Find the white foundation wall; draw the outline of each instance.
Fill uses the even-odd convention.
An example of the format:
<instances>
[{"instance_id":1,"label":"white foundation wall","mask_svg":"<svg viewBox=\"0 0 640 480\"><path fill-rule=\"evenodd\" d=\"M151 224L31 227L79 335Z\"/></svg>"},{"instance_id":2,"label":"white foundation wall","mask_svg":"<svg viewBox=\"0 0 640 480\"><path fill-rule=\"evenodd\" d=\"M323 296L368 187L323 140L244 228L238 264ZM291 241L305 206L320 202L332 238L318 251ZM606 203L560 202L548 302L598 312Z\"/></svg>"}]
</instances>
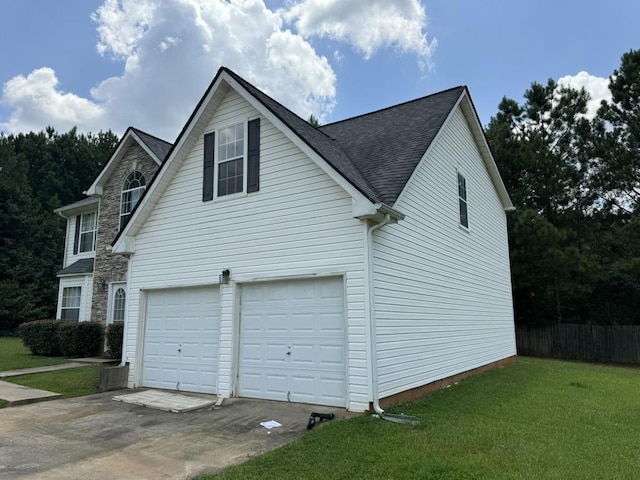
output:
<instances>
[{"instance_id":1,"label":"white foundation wall","mask_svg":"<svg viewBox=\"0 0 640 480\"><path fill-rule=\"evenodd\" d=\"M375 308L377 327L377 349L380 398L385 397L475 368L516 354L506 220L506 216L462 111L457 107L414 174L413 180L394 207L407 215L404 221L378 229L374 234ZM468 231L459 226L457 171L466 176L469 225Z\"/></svg>"},{"instance_id":2,"label":"white foundation wall","mask_svg":"<svg viewBox=\"0 0 640 480\"><path fill-rule=\"evenodd\" d=\"M343 277L345 304L345 345L347 349L347 409L366 410L369 399L364 296L364 238L362 222L352 218L352 198L269 121L262 116L260 151L260 191L239 197L202 202L203 162L203 136L200 137L135 238L136 252L131 256L124 358L130 365L129 387L137 386L141 383L140 365L144 319L144 292L148 289L209 285L216 289L221 270L230 269L230 283L222 286L221 295L218 395L229 396L234 392L238 336L238 296L242 283L322 275ZM225 95L204 133L229 124L259 117L259 113L237 93L231 91Z\"/></svg>"}]
</instances>

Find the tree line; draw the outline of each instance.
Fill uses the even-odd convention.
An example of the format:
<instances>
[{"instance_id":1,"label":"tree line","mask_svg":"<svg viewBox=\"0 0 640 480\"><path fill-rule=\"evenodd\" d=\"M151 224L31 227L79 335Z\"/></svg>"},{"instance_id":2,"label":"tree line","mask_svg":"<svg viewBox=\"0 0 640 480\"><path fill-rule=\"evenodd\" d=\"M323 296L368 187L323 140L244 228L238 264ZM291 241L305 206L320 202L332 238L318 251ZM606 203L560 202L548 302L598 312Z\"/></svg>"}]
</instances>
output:
<instances>
[{"instance_id":1,"label":"tree line","mask_svg":"<svg viewBox=\"0 0 640 480\"><path fill-rule=\"evenodd\" d=\"M58 133L50 126L43 132L12 135L0 135L0 332L10 331L25 321L55 317L58 284L56 273L62 266L66 221L54 213L54 209L85 198L82 192L89 187L111 154L118 142L117 136L110 131L96 134L78 134L75 128L66 133Z\"/></svg>"},{"instance_id":2,"label":"tree line","mask_svg":"<svg viewBox=\"0 0 640 480\"><path fill-rule=\"evenodd\" d=\"M609 86L613 100L602 104L594 118L587 116L588 92L560 86L551 79L545 85L535 82L524 92L523 103L504 97L485 131L502 176L516 209L508 214L510 252L516 322L524 324L547 324L567 322L602 324L640 324L640 220L637 215L640 198L640 50L631 50L622 56L620 67L611 73ZM56 272L62 267L65 221L52 210L81 199L117 145L118 139L112 131L79 135L75 129L59 134L50 126L45 132L0 136L0 331L11 330L24 321L54 317L57 298Z\"/></svg>"},{"instance_id":3,"label":"tree line","mask_svg":"<svg viewBox=\"0 0 640 480\"><path fill-rule=\"evenodd\" d=\"M611 101L603 102L593 119L587 116L588 93L584 89L578 90L559 85L551 79L544 84L534 82L524 93L522 104L505 96L498 107L498 113L490 120L486 133L500 172L517 210L508 214L511 265L516 322L524 324L581 323L604 324L640 324L640 220L637 213L640 200L640 50L631 50L622 56L620 66L609 77Z\"/></svg>"}]
</instances>

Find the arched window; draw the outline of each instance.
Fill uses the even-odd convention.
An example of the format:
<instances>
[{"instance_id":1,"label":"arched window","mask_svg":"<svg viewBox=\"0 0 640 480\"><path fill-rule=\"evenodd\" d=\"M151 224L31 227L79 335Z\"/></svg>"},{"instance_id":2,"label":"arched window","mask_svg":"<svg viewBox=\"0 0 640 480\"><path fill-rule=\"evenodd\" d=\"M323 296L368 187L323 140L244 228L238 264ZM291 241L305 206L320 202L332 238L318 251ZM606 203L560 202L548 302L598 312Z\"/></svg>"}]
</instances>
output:
<instances>
[{"instance_id":1,"label":"arched window","mask_svg":"<svg viewBox=\"0 0 640 480\"><path fill-rule=\"evenodd\" d=\"M132 171L127 177L123 183L121 197L120 220L120 230L125 226L130 214L142 195L146 186L145 176L139 171Z\"/></svg>"},{"instance_id":2,"label":"arched window","mask_svg":"<svg viewBox=\"0 0 640 480\"><path fill-rule=\"evenodd\" d=\"M120 321L124 321L125 311L126 297L126 293L124 288L118 288L115 292L113 298L113 309L112 320L115 322Z\"/></svg>"}]
</instances>

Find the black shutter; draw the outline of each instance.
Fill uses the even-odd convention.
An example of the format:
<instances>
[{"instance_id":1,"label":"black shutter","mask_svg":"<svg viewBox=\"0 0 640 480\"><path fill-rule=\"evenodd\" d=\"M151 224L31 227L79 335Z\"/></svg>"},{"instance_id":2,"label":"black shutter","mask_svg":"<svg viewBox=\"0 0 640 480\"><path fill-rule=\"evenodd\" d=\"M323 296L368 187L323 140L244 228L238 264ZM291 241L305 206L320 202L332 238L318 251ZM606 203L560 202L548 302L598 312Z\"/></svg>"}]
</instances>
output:
<instances>
[{"instance_id":1,"label":"black shutter","mask_svg":"<svg viewBox=\"0 0 640 480\"><path fill-rule=\"evenodd\" d=\"M260 118L248 121L248 169L247 192L254 192L259 190L259 178L260 144Z\"/></svg>"},{"instance_id":2,"label":"black shutter","mask_svg":"<svg viewBox=\"0 0 640 480\"><path fill-rule=\"evenodd\" d=\"M75 234L74 241L74 246L73 250L74 254L78 254L79 248L80 231L81 223L81 215L77 215L76 218Z\"/></svg>"},{"instance_id":3,"label":"black shutter","mask_svg":"<svg viewBox=\"0 0 640 480\"><path fill-rule=\"evenodd\" d=\"M214 182L214 161L215 139L215 133L210 133L204 135L204 158L203 181L203 201L209 201L213 200Z\"/></svg>"}]
</instances>

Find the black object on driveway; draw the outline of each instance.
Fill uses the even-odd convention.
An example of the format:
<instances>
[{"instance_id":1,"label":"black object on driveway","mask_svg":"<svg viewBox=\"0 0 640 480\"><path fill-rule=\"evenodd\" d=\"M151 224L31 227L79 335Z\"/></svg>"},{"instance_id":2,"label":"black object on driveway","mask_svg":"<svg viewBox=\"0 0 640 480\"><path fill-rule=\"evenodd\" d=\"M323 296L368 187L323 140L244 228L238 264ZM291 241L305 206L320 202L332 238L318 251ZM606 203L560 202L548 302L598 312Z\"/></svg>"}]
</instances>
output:
<instances>
[{"instance_id":1,"label":"black object on driveway","mask_svg":"<svg viewBox=\"0 0 640 480\"><path fill-rule=\"evenodd\" d=\"M313 428L317 422L319 422L323 420L331 420L335 418L335 415L332 413L322 413L312 412L310 415L309 421L307 427L309 430Z\"/></svg>"}]
</instances>

